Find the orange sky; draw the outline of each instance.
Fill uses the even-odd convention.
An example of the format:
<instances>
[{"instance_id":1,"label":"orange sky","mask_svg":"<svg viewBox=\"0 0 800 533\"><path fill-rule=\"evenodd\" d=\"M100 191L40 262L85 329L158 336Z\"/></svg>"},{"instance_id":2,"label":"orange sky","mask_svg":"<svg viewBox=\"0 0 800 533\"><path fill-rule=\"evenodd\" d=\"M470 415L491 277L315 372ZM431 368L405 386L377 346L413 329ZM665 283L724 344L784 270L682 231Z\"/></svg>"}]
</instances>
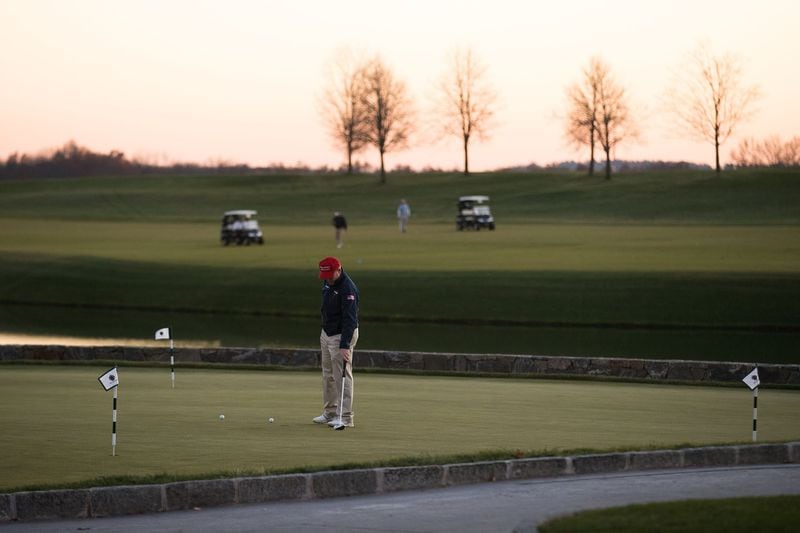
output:
<instances>
[{"instance_id":1,"label":"orange sky","mask_svg":"<svg viewBox=\"0 0 800 533\"><path fill-rule=\"evenodd\" d=\"M450 0L383 2L372 0L308 0L304 2L176 0L0 0L0 159L14 152L34 153L73 140L96 151L120 150L158 162L223 160L258 165L277 163L339 166L345 158L333 148L318 117L316 100L323 88L325 69L339 47L352 47L379 54L407 84L422 118L426 115L434 85L445 68L447 55L455 46L470 46L489 68L489 77L501 98L491 140L471 146L471 170L586 158L566 145L562 137L565 87L575 81L591 56L601 55L628 91L639 114L643 140L618 147L619 158L678 160L713 163L713 148L672 134L659 101L681 59L703 39L718 53L732 52L744 61L746 83L759 85L762 95L756 116L723 149L723 162L740 137L778 135L785 139L800 134L800 71L799 2L792 0L676 0L658 3L629 0L494 1ZM435 143L420 136L416 147L387 155L387 164L459 168L462 158L457 140ZM358 157L376 165L377 152L368 149Z\"/></svg>"}]
</instances>

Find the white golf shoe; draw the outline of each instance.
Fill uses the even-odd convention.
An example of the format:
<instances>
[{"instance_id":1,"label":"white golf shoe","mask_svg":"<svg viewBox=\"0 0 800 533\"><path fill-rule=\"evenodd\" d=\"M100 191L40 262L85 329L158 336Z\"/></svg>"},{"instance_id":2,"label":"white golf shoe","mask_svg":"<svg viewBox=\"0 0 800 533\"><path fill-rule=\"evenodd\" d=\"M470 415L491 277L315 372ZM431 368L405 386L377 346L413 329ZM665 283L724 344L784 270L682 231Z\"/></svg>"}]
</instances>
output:
<instances>
[{"instance_id":1,"label":"white golf shoe","mask_svg":"<svg viewBox=\"0 0 800 533\"><path fill-rule=\"evenodd\" d=\"M340 420L337 418L335 418L326 423L331 427L335 427L340 425L346 427L350 427L350 428L354 427L354 423L352 421L344 420Z\"/></svg>"},{"instance_id":2,"label":"white golf shoe","mask_svg":"<svg viewBox=\"0 0 800 533\"><path fill-rule=\"evenodd\" d=\"M324 413L312 419L313 422L317 424L325 424L330 422L336 418L330 417Z\"/></svg>"}]
</instances>

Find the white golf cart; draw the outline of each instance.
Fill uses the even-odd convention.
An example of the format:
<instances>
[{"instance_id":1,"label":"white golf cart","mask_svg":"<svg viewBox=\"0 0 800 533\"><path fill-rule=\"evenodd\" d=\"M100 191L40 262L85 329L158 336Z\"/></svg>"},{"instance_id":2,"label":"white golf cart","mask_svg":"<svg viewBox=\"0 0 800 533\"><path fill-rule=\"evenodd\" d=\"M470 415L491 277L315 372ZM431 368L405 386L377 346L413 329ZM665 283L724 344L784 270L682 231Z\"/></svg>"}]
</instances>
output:
<instances>
[{"instance_id":1,"label":"white golf cart","mask_svg":"<svg viewBox=\"0 0 800 533\"><path fill-rule=\"evenodd\" d=\"M488 204L489 200L488 196L477 195L460 197L458 201L458 213L456 223L457 230L473 229L477 231L483 228L487 228L490 230L495 230L495 223Z\"/></svg>"},{"instance_id":2,"label":"white golf cart","mask_svg":"<svg viewBox=\"0 0 800 533\"><path fill-rule=\"evenodd\" d=\"M255 243L262 245L264 244L263 234L256 219L257 211L251 210L232 210L224 213L222 220L220 238L222 244L226 246L232 243L238 245L249 245Z\"/></svg>"}]
</instances>

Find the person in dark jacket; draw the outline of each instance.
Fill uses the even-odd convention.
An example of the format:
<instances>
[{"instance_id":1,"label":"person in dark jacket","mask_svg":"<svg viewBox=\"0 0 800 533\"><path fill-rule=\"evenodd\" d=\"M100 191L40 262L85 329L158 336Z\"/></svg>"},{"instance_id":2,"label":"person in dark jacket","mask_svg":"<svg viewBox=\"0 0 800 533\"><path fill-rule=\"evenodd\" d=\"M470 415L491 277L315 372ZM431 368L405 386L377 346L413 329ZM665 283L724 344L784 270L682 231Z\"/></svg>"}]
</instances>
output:
<instances>
[{"instance_id":1,"label":"person in dark jacket","mask_svg":"<svg viewBox=\"0 0 800 533\"><path fill-rule=\"evenodd\" d=\"M335 229L335 233L336 247L341 248L343 244L343 232L347 230L347 222L344 216L339 212L334 212L334 215L332 219L332 224Z\"/></svg>"},{"instance_id":2,"label":"person in dark jacket","mask_svg":"<svg viewBox=\"0 0 800 533\"><path fill-rule=\"evenodd\" d=\"M353 427L353 351L359 336L358 322L359 292L351 278L345 273L339 260L334 257L325 257L319 264L319 278L323 280L322 289L321 319L322 327L320 337L323 390L323 413L313 419L314 423L334 426L338 423L339 405L344 390L341 408L341 423L346 427Z\"/></svg>"}]
</instances>

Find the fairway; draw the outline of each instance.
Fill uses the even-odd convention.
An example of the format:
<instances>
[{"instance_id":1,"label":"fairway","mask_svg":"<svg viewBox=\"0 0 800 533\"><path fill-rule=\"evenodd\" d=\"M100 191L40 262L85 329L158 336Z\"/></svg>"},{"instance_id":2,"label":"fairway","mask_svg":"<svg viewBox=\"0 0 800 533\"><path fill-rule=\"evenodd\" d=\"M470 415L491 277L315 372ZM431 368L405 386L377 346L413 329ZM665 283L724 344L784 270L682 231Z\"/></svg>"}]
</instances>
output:
<instances>
[{"instance_id":1,"label":"fairway","mask_svg":"<svg viewBox=\"0 0 800 533\"><path fill-rule=\"evenodd\" d=\"M399 235L393 227L369 227L351 231L345 248L337 252L364 294L361 316L365 319L424 319L432 322L452 320L591 324L596 323L728 326L793 325L800 282L796 269L800 261L800 243L795 228L772 227L658 226L510 225L498 232L460 233L439 225L416 225L413 234ZM314 270L319 255L331 252L328 231L303 225L275 230L267 245L224 249L214 240L214 226L193 224L95 223L59 221L40 222L0 219L0 228L19 228L5 233L0 243L0 293L9 301L129 308L147 307L240 313L270 311L301 317L315 317L319 290ZM59 239L52 238L53 223L58 227ZM397 282L405 288L400 294L394 289Z\"/></svg>"},{"instance_id":2,"label":"fairway","mask_svg":"<svg viewBox=\"0 0 800 533\"><path fill-rule=\"evenodd\" d=\"M310 422L321 410L320 375L316 372L206 370L177 368L176 388L171 390L168 369L120 368L117 457L111 457L111 392L106 393L96 380L108 367L53 367L6 365L0 367L0 402L7 407L0 412L0 470L3 474L0 490L75 482L103 477L164 475L190 478L214 473L251 474L351 464L382 463L409 457L443 457L497 450L541 454L578 449L591 450L750 442L752 396L746 388L730 388L578 382L548 380L402 376L356 373L356 427L339 433ZM759 394L759 440L770 441L800 440L800 391L765 390Z\"/></svg>"},{"instance_id":3,"label":"fairway","mask_svg":"<svg viewBox=\"0 0 800 533\"><path fill-rule=\"evenodd\" d=\"M351 229L346 238L348 246L336 251L354 272L365 271L390 273L403 272L529 272L533 271L654 272L772 273L777 274L797 273L800 257L800 239L794 226L640 225L614 224L505 224L502 231L456 232L450 225L415 224L412 234L399 234L393 224L379 224ZM113 261L145 264L226 268L246 274L249 269L313 270L321 251L332 251L331 231L325 226L298 225L268 229L268 246L221 248L216 237L219 229L216 224L121 222L102 223L61 220L0 219L0 227L6 230L0 243L0 252L22 256L36 256L52 261L60 257L88 260Z\"/></svg>"}]
</instances>

